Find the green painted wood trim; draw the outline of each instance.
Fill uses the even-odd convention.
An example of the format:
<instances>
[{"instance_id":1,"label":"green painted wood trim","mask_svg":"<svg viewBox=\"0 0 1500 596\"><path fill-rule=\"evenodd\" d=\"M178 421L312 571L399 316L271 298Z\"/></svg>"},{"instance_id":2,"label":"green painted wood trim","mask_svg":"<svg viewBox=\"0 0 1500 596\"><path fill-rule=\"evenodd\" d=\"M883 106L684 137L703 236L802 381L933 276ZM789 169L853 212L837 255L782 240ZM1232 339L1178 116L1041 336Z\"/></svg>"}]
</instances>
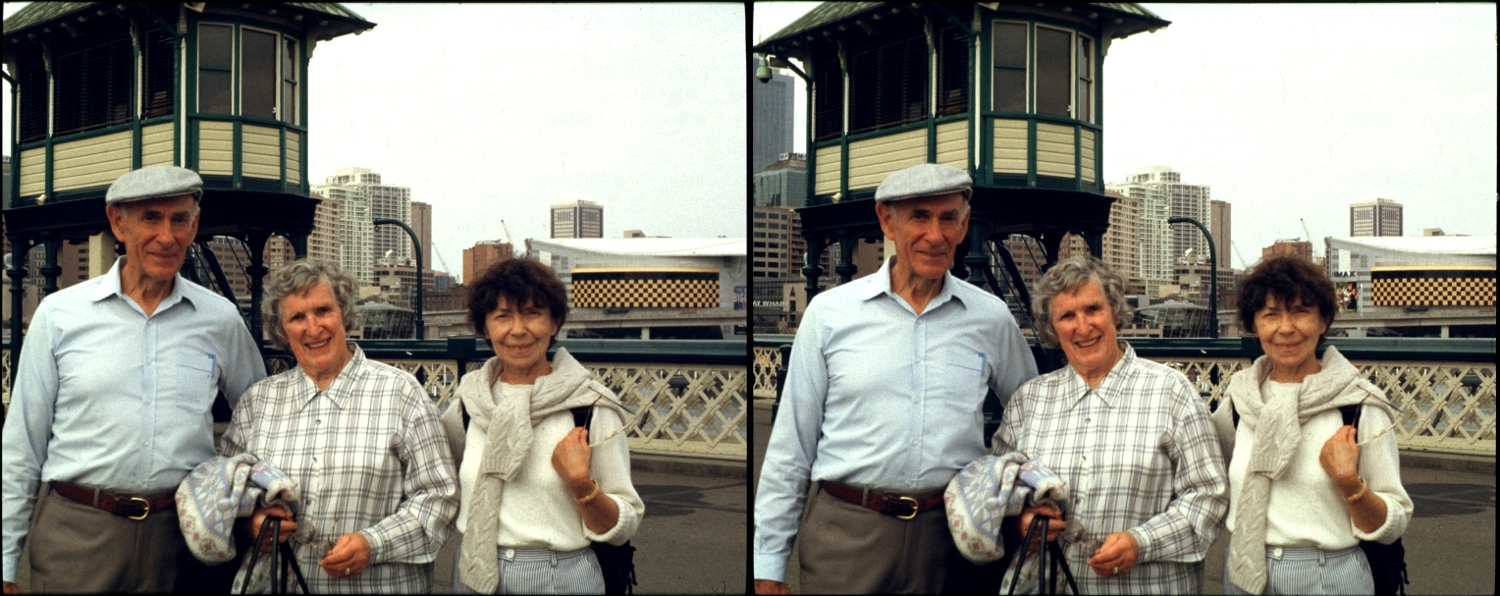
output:
<instances>
[{"instance_id":1,"label":"green painted wood trim","mask_svg":"<svg viewBox=\"0 0 1500 596\"><path fill-rule=\"evenodd\" d=\"M1036 167L1036 140L1037 134L1036 127L1037 121L1033 118L1029 118L1027 122L1027 187L1035 187L1037 178Z\"/></svg>"},{"instance_id":2,"label":"green painted wood trim","mask_svg":"<svg viewBox=\"0 0 1500 596\"><path fill-rule=\"evenodd\" d=\"M140 98L144 92L145 82L143 66L141 62L142 55L141 44L145 43L146 30L137 21L134 17L128 17L127 21L135 32L133 47L133 74L139 73L139 80L135 81L130 98L130 107L132 136L131 157L131 171L141 168L141 127Z\"/></svg>"},{"instance_id":3,"label":"green painted wood trim","mask_svg":"<svg viewBox=\"0 0 1500 596\"><path fill-rule=\"evenodd\" d=\"M1081 129L1074 125L1073 130L1074 136L1075 186L1076 190L1082 190L1081 163Z\"/></svg>"},{"instance_id":4,"label":"green painted wood trim","mask_svg":"<svg viewBox=\"0 0 1500 596\"><path fill-rule=\"evenodd\" d=\"M43 195L47 196L49 200L53 193L54 181L54 140L49 138L46 143L45 147L44 164L44 186ZM19 154L13 158L19 161Z\"/></svg>"},{"instance_id":5,"label":"green painted wood trim","mask_svg":"<svg viewBox=\"0 0 1500 596\"><path fill-rule=\"evenodd\" d=\"M308 83L310 75L310 57L312 46L306 36L298 37L300 45L301 78L299 82L298 93L301 99L298 124L301 128L299 132L300 183L300 193L304 196L310 196L310 174L308 170L309 158L309 135L307 131L310 114L308 98Z\"/></svg>"},{"instance_id":6,"label":"green painted wood trim","mask_svg":"<svg viewBox=\"0 0 1500 596\"><path fill-rule=\"evenodd\" d=\"M1095 105L1094 109L1095 121L1094 155L1095 161L1095 192L1101 194L1105 193L1103 161L1103 138L1104 134L1103 121L1104 116L1103 95L1104 62L1105 55L1101 36L1096 37L1096 56L1094 89L1095 97Z\"/></svg>"},{"instance_id":7,"label":"green painted wood trim","mask_svg":"<svg viewBox=\"0 0 1500 596\"><path fill-rule=\"evenodd\" d=\"M241 98L241 83L240 78L243 72L242 60L241 27L239 23L231 23L231 45L232 55L231 62L233 70L231 77L231 113L237 115L242 113ZM236 188L238 188L239 177L236 165ZM236 138L236 149L239 147Z\"/></svg>"},{"instance_id":8,"label":"green painted wood trim","mask_svg":"<svg viewBox=\"0 0 1500 596\"><path fill-rule=\"evenodd\" d=\"M929 104L925 119L926 133L926 163L936 163L936 117L937 103L935 97L939 66L935 57L937 53L935 44L939 41L939 31L927 13L920 14L927 32L927 63L929 67L929 75L924 85L925 99Z\"/></svg>"},{"instance_id":9,"label":"green painted wood trim","mask_svg":"<svg viewBox=\"0 0 1500 596\"><path fill-rule=\"evenodd\" d=\"M286 175L286 150L287 146L286 139L286 128L279 128L279 154L278 163L279 165L280 191L284 193L287 192Z\"/></svg>"},{"instance_id":10,"label":"green painted wood trim","mask_svg":"<svg viewBox=\"0 0 1500 596\"><path fill-rule=\"evenodd\" d=\"M979 63L977 40L979 36L979 30L972 26L978 11L978 6L971 7L970 20L966 40L966 50L970 55L970 67L967 74L970 104L964 115L966 126L967 147L965 156L966 170L970 175L972 179L977 180L978 164L974 153L979 110L976 67Z\"/></svg>"},{"instance_id":11,"label":"green painted wood trim","mask_svg":"<svg viewBox=\"0 0 1500 596\"><path fill-rule=\"evenodd\" d=\"M805 147L807 147L805 158L808 172L806 183L805 205L814 205L815 189L815 183L818 164L816 159L817 149L821 147L814 140L812 121L814 119L808 116L805 120ZM806 114L813 114L813 84L805 84ZM829 146L834 143L825 143Z\"/></svg>"},{"instance_id":12,"label":"green painted wood trim","mask_svg":"<svg viewBox=\"0 0 1500 596\"><path fill-rule=\"evenodd\" d=\"M840 176L839 193L840 201L847 200L849 196L848 179L849 139L846 135L840 138L841 143L840 162Z\"/></svg>"},{"instance_id":13,"label":"green painted wood trim","mask_svg":"<svg viewBox=\"0 0 1500 596\"><path fill-rule=\"evenodd\" d=\"M926 128L929 124L930 117L921 120L859 133L843 136L843 140L847 142L857 142L869 139L892 135Z\"/></svg>"},{"instance_id":14,"label":"green painted wood trim","mask_svg":"<svg viewBox=\"0 0 1500 596\"><path fill-rule=\"evenodd\" d=\"M232 123L232 173L233 187L236 189L242 188L242 173L243 157L242 142L243 138L242 133L242 123L237 120Z\"/></svg>"}]
</instances>

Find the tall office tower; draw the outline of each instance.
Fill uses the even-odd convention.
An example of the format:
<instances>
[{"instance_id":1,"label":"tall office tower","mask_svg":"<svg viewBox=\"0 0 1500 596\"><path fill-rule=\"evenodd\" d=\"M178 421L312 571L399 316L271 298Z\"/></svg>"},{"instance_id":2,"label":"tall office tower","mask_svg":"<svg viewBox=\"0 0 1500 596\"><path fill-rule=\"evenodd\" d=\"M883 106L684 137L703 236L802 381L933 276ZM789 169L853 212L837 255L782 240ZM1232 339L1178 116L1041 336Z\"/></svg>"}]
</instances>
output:
<instances>
[{"instance_id":1,"label":"tall office tower","mask_svg":"<svg viewBox=\"0 0 1500 596\"><path fill-rule=\"evenodd\" d=\"M575 199L551 206L551 238L602 238L602 206L592 201L580 199Z\"/></svg>"},{"instance_id":2,"label":"tall office tower","mask_svg":"<svg viewBox=\"0 0 1500 596\"><path fill-rule=\"evenodd\" d=\"M1214 239L1219 270L1226 270L1231 269L1230 257L1232 252L1231 219L1231 204L1225 201L1211 200L1211 223L1207 222Z\"/></svg>"},{"instance_id":3,"label":"tall office tower","mask_svg":"<svg viewBox=\"0 0 1500 596\"><path fill-rule=\"evenodd\" d=\"M764 168L777 161L779 155L793 151L794 84L790 75L773 68L771 81L765 83L755 80L751 80L753 110L752 115L753 137L751 165L751 174L758 173ZM752 74L758 65L759 57L751 57Z\"/></svg>"},{"instance_id":4,"label":"tall office tower","mask_svg":"<svg viewBox=\"0 0 1500 596\"><path fill-rule=\"evenodd\" d=\"M370 214L369 204L364 195L356 187L336 184L326 184L312 186L312 191L339 203L337 232L339 257L339 264L344 271L354 277L361 286L375 286L373 268L376 258L373 247L374 228Z\"/></svg>"},{"instance_id":5,"label":"tall office tower","mask_svg":"<svg viewBox=\"0 0 1500 596\"><path fill-rule=\"evenodd\" d=\"M1210 190L1208 186L1183 184L1179 173L1165 167L1155 166L1139 168L1122 183L1107 184L1106 188L1143 201L1138 235L1141 245L1140 263L1142 280L1146 287L1147 297L1159 299L1158 286L1173 283L1173 262L1189 249L1198 254L1208 254L1207 242L1198 228L1189 224L1168 225L1167 220L1171 217L1190 217L1206 224L1210 222Z\"/></svg>"},{"instance_id":6,"label":"tall office tower","mask_svg":"<svg viewBox=\"0 0 1500 596\"><path fill-rule=\"evenodd\" d=\"M1403 236L1403 205L1395 202L1378 189L1373 189L1360 201L1350 205L1350 236L1356 237Z\"/></svg>"},{"instance_id":7,"label":"tall office tower","mask_svg":"<svg viewBox=\"0 0 1500 596\"><path fill-rule=\"evenodd\" d=\"M753 205L757 207L780 206L799 208L806 205L807 177L805 155L800 153L784 153L778 156L778 160L753 175Z\"/></svg>"},{"instance_id":8,"label":"tall office tower","mask_svg":"<svg viewBox=\"0 0 1500 596\"><path fill-rule=\"evenodd\" d=\"M410 224L418 239L418 244L421 248L424 269L435 270L434 263L436 259L432 242L432 205L421 202L413 201L410 203L412 216Z\"/></svg>"},{"instance_id":9,"label":"tall office tower","mask_svg":"<svg viewBox=\"0 0 1500 596\"><path fill-rule=\"evenodd\" d=\"M462 283L472 285L475 279L493 263L514 257L512 244L496 240L485 242L478 242L470 248L463 249L462 264Z\"/></svg>"}]
</instances>

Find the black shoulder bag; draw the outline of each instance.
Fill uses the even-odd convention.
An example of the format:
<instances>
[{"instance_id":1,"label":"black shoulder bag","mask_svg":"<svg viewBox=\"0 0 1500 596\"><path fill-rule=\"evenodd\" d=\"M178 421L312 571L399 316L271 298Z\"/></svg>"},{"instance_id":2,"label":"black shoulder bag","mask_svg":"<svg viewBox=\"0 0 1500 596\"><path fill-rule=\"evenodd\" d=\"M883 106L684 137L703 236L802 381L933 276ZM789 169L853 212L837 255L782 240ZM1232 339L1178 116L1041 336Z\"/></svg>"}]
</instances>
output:
<instances>
[{"instance_id":1,"label":"black shoulder bag","mask_svg":"<svg viewBox=\"0 0 1500 596\"><path fill-rule=\"evenodd\" d=\"M1372 574L1375 594L1384 596L1395 595L1405 596L1404 586L1410 583L1404 558L1405 552L1401 539L1399 539L1388 545L1373 541L1360 541L1359 545L1366 555ZM1339 408L1344 424L1358 428L1358 422L1363 407L1359 405L1348 405ZM1240 418L1231 401L1230 405L1234 428L1237 429Z\"/></svg>"},{"instance_id":2,"label":"black shoulder bag","mask_svg":"<svg viewBox=\"0 0 1500 596\"><path fill-rule=\"evenodd\" d=\"M276 543L279 534L280 518L268 516L262 524L252 549L245 555L252 557L239 590L239 594L246 594L261 550L267 539L271 540L275 546L270 551L267 564L270 565L270 588L272 594L289 594L287 569L291 570L304 594L311 594L290 544L284 542Z\"/></svg>"},{"instance_id":3,"label":"black shoulder bag","mask_svg":"<svg viewBox=\"0 0 1500 596\"><path fill-rule=\"evenodd\" d=\"M617 546L606 542L595 542L590 543L600 565L605 585L606 594L633 594L632 586L637 585L633 561L634 548L629 541L622 545ZM571 408L576 427L588 428L593 412L593 406Z\"/></svg>"},{"instance_id":4,"label":"black shoulder bag","mask_svg":"<svg viewBox=\"0 0 1500 596\"><path fill-rule=\"evenodd\" d=\"M1042 515L1034 515L1021 544L1011 562L1011 573L1013 578L1018 578L1025 563L1027 552L1035 537L1045 542L1038 551L1038 594L1058 594L1057 573L1059 566L1064 574L1067 584L1074 594L1081 594L1059 544L1055 541L1045 541L1049 517ZM1013 595L1019 582L1013 579L1010 586L1009 594Z\"/></svg>"}]
</instances>

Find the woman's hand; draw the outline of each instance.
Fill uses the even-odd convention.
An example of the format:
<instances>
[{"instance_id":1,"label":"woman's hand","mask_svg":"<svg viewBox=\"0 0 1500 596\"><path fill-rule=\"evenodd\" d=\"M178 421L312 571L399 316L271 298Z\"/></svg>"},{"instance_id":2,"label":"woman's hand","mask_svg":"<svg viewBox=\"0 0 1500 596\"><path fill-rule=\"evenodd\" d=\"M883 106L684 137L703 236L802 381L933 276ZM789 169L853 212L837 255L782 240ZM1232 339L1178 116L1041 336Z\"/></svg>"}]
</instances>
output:
<instances>
[{"instance_id":1,"label":"woman's hand","mask_svg":"<svg viewBox=\"0 0 1500 596\"><path fill-rule=\"evenodd\" d=\"M370 546L365 537L359 533L352 533L340 536L335 545L318 563L329 576L335 578L345 578L357 576L369 565Z\"/></svg>"},{"instance_id":2,"label":"woman's hand","mask_svg":"<svg viewBox=\"0 0 1500 596\"><path fill-rule=\"evenodd\" d=\"M590 472L591 458L591 450L587 441L587 429L583 427L575 427L557 444L552 455L551 462L554 468L562 478L575 498L585 498L593 489Z\"/></svg>"},{"instance_id":3,"label":"woman's hand","mask_svg":"<svg viewBox=\"0 0 1500 596\"><path fill-rule=\"evenodd\" d=\"M1341 427L1323 445L1319 459L1321 466L1344 496L1355 494L1361 488L1358 473L1359 449L1356 443L1356 430L1354 426L1346 425Z\"/></svg>"},{"instance_id":4,"label":"woman's hand","mask_svg":"<svg viewBox=\"0 0 1500 596\"><path fill-rule=\"evenodd\" d=\"M242 530L252 542L258 537L260 529L268 517L281 518L277 539L278 542L286 542L297 528L297 524L292 519L292 513L279 505L275 507L258 507L249 518L248 524L241 523ZM269 553L274 544L266 541L261 548L261 554Z\"/></svg>"},{"instance_id":5,"label":"woman's hand","mask_svg":"<svg viewBox=\"0 0 1500 596\"><path fill-rule=\"evenodd\" d=\"M1035 515L1044 515L1050 517L1047 524L1046 541L1055 541L1060 533L1066 528L1066 522L1062 520L1060 511L1054 506L1050 504L1041 504L1024 507L1020 517L1020 531L1023 538L1030 527ZM1040 544L1033 544L1032 548L1040 548Z\"/></svg>"},{"instance_id":6,"label":"woman's hand","mask_svg":"<svg viewBox=\"0 0 1500 596\"><path fill-rule=\"evenodd\" d=\"M1139 556L1139 545L1131 532L1117 532L1107 536L1100 548L1087 559L1087 563L1099 576L1110 577L1128 574L1136 564Z\"/></svg>"}]
</instances>

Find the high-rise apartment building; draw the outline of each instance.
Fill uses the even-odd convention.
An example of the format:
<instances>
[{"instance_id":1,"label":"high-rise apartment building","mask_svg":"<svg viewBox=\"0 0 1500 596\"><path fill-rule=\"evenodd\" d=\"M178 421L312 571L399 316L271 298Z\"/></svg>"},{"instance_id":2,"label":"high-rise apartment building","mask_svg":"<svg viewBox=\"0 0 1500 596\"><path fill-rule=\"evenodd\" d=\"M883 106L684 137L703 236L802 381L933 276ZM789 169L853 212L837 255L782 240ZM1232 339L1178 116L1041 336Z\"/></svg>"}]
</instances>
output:
<instances>
[{"instance_id":1,"label":"high-rise apartment building","mask_svg":"<svg viewBox=\"0 0 1500 596\"><path fill-rule=\"evenodd\" d=\"M1182 184L1180 173L1165 167L1155 166L1139 168L1122 183L1107 184L1108 189L1143 201L1138 234L1141 248L1140 255L1141 278L1151 299L1160 299L1157 287L1174 282L1173 265L1175 258L1183 256L1189 249L1198 254L1208 255L1207 242L1198 228L1188 224L1168 225L1167 220L1172 217L1190 217L1208 225L1211 221L1210 188L1205 185Z\"/></svg>"},{"instance_id":2,"label":"high-rise apartment building","mask_svg":"<svg viewBox=\"0 0 1500 596\"><path fill-rule=\"evenodd\" d=\"M1217 262L1220 269L1225 270L1232 269L1230 258L1233 249L1231 243L1232 239L1231 232L1231 204L1225 201L1211 200L1211 222L1207 222L1215 242Z\"/></svg>"},{"instance_id":3,"label":"high-rise apartment building","mask_svg":"<svg viewBox=\"0 0 1500 596\"><path fill-rule=\"evenodd\" d=\"M602 213L602 206L592 201L579 199L565 202L551 206L551 238L603 238Z\"/></svg>"},{"instance_id":4,"label":"high-rise apartment building","mask_svg":"<svg viewBox=\"0 0 1500 596\"><path fill-rule=\"evenodd\" d=\"M1379 190L1372 190L1360 201L1350 205L1350 237L1403 236L1403 205L1394 201Z\"/></svg>"},{"instance_id":5,"label":"high-rise apartment building","mask_svg":"<svg viewBox=\"0 0 1500 596\"><path fill-rule=\"evenodd\" d=\"M795 211L789 207L771 206L757 206L752 208L752 275L756 278L792 278L800 276L801 264L794 261L792 253L792 232L793 220L800 219Z\"/></svg>"},{"instance_id":6,"label":"high-rise apartment building","mask_svg":"<svg viewBox=\"0 0 1500 596\"><path fill-rule=\"evenodd\" d=\"M1103 260L1112 268L1126 279L1126 295L1142 295L1146 291L1141 277L1140 254L1141 250L1139 233L1142 204L1142 199L1129 197L1114 191L1107 191L1107 195L1114 197L1115 201L1111 206L1108 229L1103 238Z\"/></svg>"},{"instance_id":7,"label":"high-rise apartment building","mask_svg":"<svg viewBox=\"0 0 1500 596\"><path fill-rule=\"evenodd\" d=\"M343 203L343 222L339 234L342 251L341 264L346 271L354 275L361 285L372 286L375 282L372 268L377 260L385 258L388 253L396 263L410 262L413 244L403 230L395 226L373 226L374 219L395 219L409 224L412 220L410 188L383 184L380 174L365 168L344 168L327 177L324 184L314 185L311 190L326 197L340 199Z\"/></svg>"},{"instance_id":8,"label":"high-rise apartment building","mask_svg":"<svg viewBox=\"0 0 1500 596\"><path fill-rule=\"evenodd\" d=\"M321 200L315 211L314 228L307 241L307 258L336 263L341 263L340 255L339 228L343 208L342 201L314 194L314 198Z\"/></svg>"},{"instance_id":9,"label":"high-rise apartment building","mask_svg":"<svg viewBox=\"0 0 1500 596\"><path fill-rule=\"evenodd\" d=\"M423 202L411 201L411 216L410 224L417 237L418 244L421 248L424 269L433 269L433 264L436 260L432 243L432 205Z\"/></svg>"},{"instance_id":10,"label":"high-rise apartment building","mask_svg":"<svg viewBox=\"0 0 1500 596\"><path fill-rule=\"evenodd\" d=\"M479 242L471 247L463 250L462 276L462 282L471 285L477 277L493 263L514 257L512 244L496 240L485 242Z\"/></svg>"},{"instance_id":11,"label":"high-rise apartment building","mask_svg":"<svg viewBox=\"0 0 1500 596\"><path fill-rule=\"evenodd\" d=\"M761 172L766 167L777 161L779 155L793 151L794 84L791 76L773 67L770 82L751 81L753 110L752 117L753 138L752 143L751 170L752 174ZM759 57L751 57L751 74L758 66Z\"/></svg>"}]
</instances>

